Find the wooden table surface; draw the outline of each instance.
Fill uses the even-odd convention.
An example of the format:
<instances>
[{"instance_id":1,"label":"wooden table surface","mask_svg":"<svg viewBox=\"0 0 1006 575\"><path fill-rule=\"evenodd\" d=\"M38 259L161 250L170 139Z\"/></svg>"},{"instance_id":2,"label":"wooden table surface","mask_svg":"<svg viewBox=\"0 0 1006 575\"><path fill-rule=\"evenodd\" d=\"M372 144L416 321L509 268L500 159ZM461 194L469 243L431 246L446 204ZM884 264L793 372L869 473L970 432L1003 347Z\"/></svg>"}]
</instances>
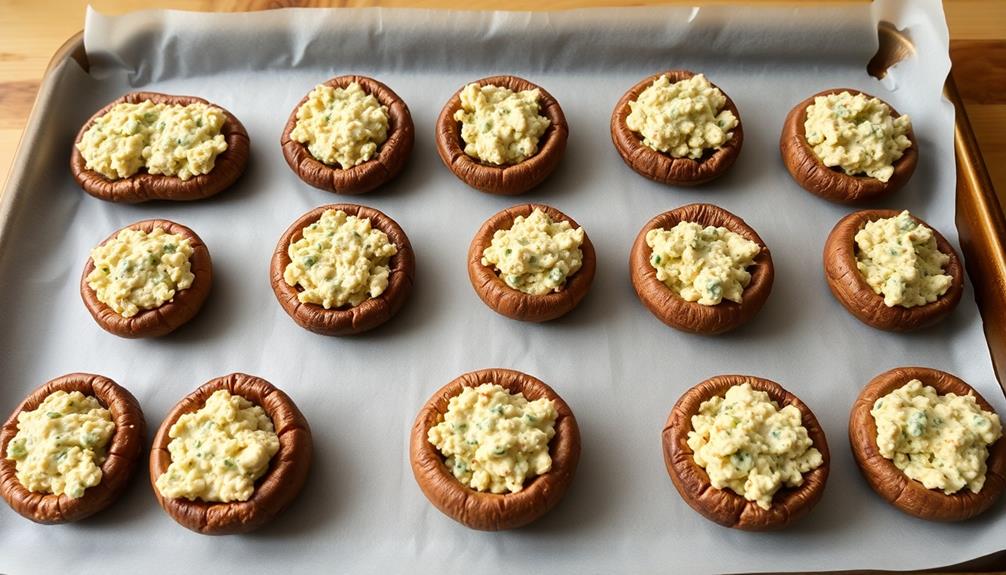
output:
<instances>
[{"instance_id":1,"label":"wooden table surface","mask_svg":"<svg viewBox=\"0 0 1006 575\"><path fill-rule=\"evenodd\" d=\"M0 182L5 182L24 125L35 98L41 77L53 53L64 41L83 27L85 9L88 3L100 11L112 14L153 7L199 10L235 11L293 6L364 6L368 5L482 9L559 9L592 6L667 4L667 0L560 0L546 3L539 0L358 0L336 1L228 0L0 0ZM951 55L955 77L1001 202L1006 206L1006 0L944 0L951 37ZM669 3L688 4L722 3L722 0L673 1Z\"/></svg>"}]
</instances>

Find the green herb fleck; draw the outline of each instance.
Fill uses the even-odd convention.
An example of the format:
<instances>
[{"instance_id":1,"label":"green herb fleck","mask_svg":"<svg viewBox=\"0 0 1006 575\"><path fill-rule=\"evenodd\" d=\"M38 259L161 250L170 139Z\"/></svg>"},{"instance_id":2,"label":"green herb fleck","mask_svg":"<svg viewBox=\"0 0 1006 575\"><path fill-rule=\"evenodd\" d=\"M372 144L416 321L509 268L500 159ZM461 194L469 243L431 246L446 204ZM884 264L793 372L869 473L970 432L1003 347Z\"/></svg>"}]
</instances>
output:
<instances>
[{"instance_id":1,"label":"green herb fleck","mask_svg":"<svg viewBox=\"0 0 1006 575\"><path fill-rule=\"evenodd\" d=\"M731 464L738 469L743 470L750 469L753 463L751 455L746 452L739 452L731 455Z\"/></svg>"},{"instance_id":2,"label":"green herb fleck","mask_svg":"<svg viewBox=\"0 0 1006 575\"><path fill-rule=\"evenodd\" d=\"M924 434L927 423L927 419L925 413L917 410L912 413L907 422L908 432L912 437L919 437Z\"/></svg>"},{"instance_id":3,"label":"green herb fleck","mask_svg":"<svg viewBox=\"0 0 1006 575\"><path fill-rule=\"evenodd\" d=\"M11 442L8 447L8 457L15 459L20 459L24 458L27 454L27 450L24 441L20 441L16 442Z\"/></svg>"}]
</instances>

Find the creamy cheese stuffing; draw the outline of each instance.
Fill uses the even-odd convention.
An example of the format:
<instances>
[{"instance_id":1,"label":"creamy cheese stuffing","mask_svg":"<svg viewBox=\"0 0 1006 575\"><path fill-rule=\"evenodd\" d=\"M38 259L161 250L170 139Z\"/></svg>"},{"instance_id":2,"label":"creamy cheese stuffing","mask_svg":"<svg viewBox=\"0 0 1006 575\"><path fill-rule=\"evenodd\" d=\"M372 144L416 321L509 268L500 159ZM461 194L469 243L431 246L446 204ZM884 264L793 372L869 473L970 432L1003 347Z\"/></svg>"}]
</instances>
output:
<instances>
[{"instance_id":1,"label":"creamy cheese stuffing","mask_svg":"<svg viewBox=\"0 0 1006 575\"><path fill-rule=\"evenodd\" d=\"M461 135L466 145L464 151L467 155L486 162L498 165L518 163L534 155L538 149L538 141L550 124L550 120L539 114L539 101L540 91L536 89L516 92L504 87L472 83L465 86L460 93L461 107L455 112L454 119L462 123Z\"/></svg>"},{"instance_id":2,"label":"creamy cheese stuffing","mask_svg":"<svg viewBox=\"0 0 1006 575\"><path fill-rule=\"evenodd\" d=\"M877 429L877 442L881 455L890 460L910 478L921 483L928 489L940 489L948 495L966 488L977 494L985 482L988 447L1002 436L1000 418L994 413L983 410L972 394L961 396L954 394L938 395L933 387L923 385L921 381L914 379L877 400L871 410Z\"/></svg>"},{"instance_id":3,"label":"creamy cheese stuffing","mask_svg":"<svg viewBox=\"0 0 1006 575\"><path fill-rule=\"evenodd\" d=\"M724 397L716 396L702 403L697 414L691 420L693 430L688 433L687 444L693 450L695 463L705 470L713 487L719 489L728 488L764 509L769 509L774 495L781 487L797 487L803 484L803 474L819 467L823 462L821 453L814 447L806 429L801 422L801 412L797 407L789 405L779 409L766 392L754 390L748 382L729 388Z\"/></svg>"},{"instance_id":4,"label":"creamy cheese stuffing","mask_svg":"<svg viewBox=\"0 0 1006 575\"><path fill-rule=\"evenodd\" d=\"M762 249L758 244L722 227L704 227L694 222L680 222L670 229L658 228L647 231L646 242L651 249L650 265L655 269L657 278L687 301L696 302L703 305L716 305L724 299L741 303L743 289L750 283L751 275L746 269Z\"/></svg>"},{"instance_id":5,"label":"creamy cheese stuffing","mask_svg":"<svg viewBox=\"0 0 1006 575\"><path fill-rule=\"evenodd\" d=\"M893 165L912 144L906 135L912 126L908 115L892 117L890 107L878 98L868 98L862 94L852 95L848 92L815 97L814 103L807 107L804 129L807 141L812 147L816 156L828 167L840 167L849 175L865 174L886 183L894 173Z\"/></svg>"},{"instance_id":6,"label":"creamy cheese stuffing","mask_svg":"<svg viewBox=\"0 0 1006 575\"><path fill-rule=\"evenodd\" d=\"M500 385L485 383L477 387L465 387L461 393L451 398L442 421L428 430L428 439L446 458L446 464L458 480L476 490L497 493L522 491L526 480L545 473L551 469L552 461L548 451L548 443L555 434L554 426L557 415L553 400L542 398L530 402L520 393L512 394Z\"/></svg>"},{"instance_id":7,"label":"creamy cheese stuffing","mask_svg":"<svg viewBox=\"0 0 1006 575\"><path fill-rule=\"evenodd\" d=\"M178 234L169 234L161 228L155 228L151 233L127 228L118 233L116 237L93 249L91 253L94 269L87 277L88 286L95 291L97 299L124 317L133 317L142 310L155 309L172 300L178 291L189 288L194 280L190 260L193 250L188 239Z\"/></svg>"},{"instance_id":8,"label":"creamy cheese stuffing","mask_svg":"<svg viewBox=\"0 0 1006 575\"><path fill-rule=\"evenodd\" d=\"M330 165L337 165L346 169L367 161L375 156L380 145L386 141L389 127L387 107L381 105L374 95L366 93L356 81L343 88L335 88L325 85L318 85L309 93L307 101L298 108L296 124L290 135L293 140L307 144L309 152L318 160Z\"/></svg>"},{"instance_id":9,"label":"creamy cheese stuffing","mask_svg":"<svg viewBox=\"0 0 1006 575\"><path fill-rule=\"evenodd\" d=\"M898 305L907 308L933 302L945 293L952 283L952 277L942 272L951 257L938 250L935 236L930 228L917 223L906 210L897 216L869 222L855 235L857 267L868 284L876 294L883 295L885 305L891 307Z\"/></svg>"},{"instance_id":10,"label":"creamy cheese stuffing","mask_svg":"<svg viewBox=\"0 0 1006 575\"><path fill-rule=\"evenodd\" d=\"M18 413L17 433L7 446L7 459L14 461L17 480L29 491L63 495L73 498L81 498L87 488L98 485L103 477L101 467L107 456L106 447L115 430L110 412L101 406L97 399L78 392L56 391L46 397L37 409Z\"/></svg>"},{"instance_id":11,"label":"creamy cheese stuffing","mask_svg":"<svg viewBox=\"0 0 1006 575\"><path fill-rule=\"evenodd\" d=\"M120 103L98 118L76 145L85 160L87 169L93 170L112 180L128 177L145 168L148 173L175 176L184 181L198 175L207 174L213 169L216 157L228 148L221 130L226 118L224 112L218 108L199 103L186 105L156 104L148 100L138 103Z\"/></svg>"},{"instance_id":12,"label":"creamy cheese stuffing","mask_svg":"<svg viewBox=\"0 0 1006 575\"><path fill-rule=\"evenodd\" d=\"M157 490L165 497L216 502L247 501L255 490L254 482L268 470L270 459L279 451L279 440L272 421L262 408L237 395L233 395L226 390L218 390L213 393L200 410L182 415L170 428L168 449L171 459L169 467L156 481Z\"/></svg>"},{"instance_id":13,"label":"creamy cheese stuffing","mask_svg":"<svg viewBox=\"0 0 1006 575\"><path fill-rule=\"evenodd\" d=\"M481 264L487 266L494 266L498 274L510 287L532 295L541 295L562 290L568 277L581 268L583 255L580 247L584 238L583 228L573 229L568 221L555 222L542 210L536 208L528 217L517 216L509 230L496 230L489 247L484 249Z\"/></svg>"},{"instance_id":14,"label":"creamy cheese stuffing","mask_svg":"<svg viewBox=\"0 0 1006 575\"><path fill-rule=\"evenodd\" d=\"M661 75L634 100L629 102L630 112L626 119L626 124L629 129L643 136L643 144L656 151L669 154L675 158L701 159L706 150L720 148L734 136L732 131L738 124L738 118L729 110L724 110L727 98L721 91L710 84L703 74L699 74L672 84L667 75Z\"/></svg>"},{"instance_id":15,"label":"creamy cheese stuffing","mask_svg":"<svg viewBox=\"0 0 1006 575\"><path fill-rule=\"evenodd\" d=\"M284 272L284 280L288 285L301 287L298 297L301 302L321 305L326 309L358 305L367 299L381 295L387 288L390 274L389 259L397 253L397 248L383 231L372 228L370 219L349 216L341 210L326 210L318 220L303 229L302 238L288 246L290 261Z\"/></svg>"}]
</instances>

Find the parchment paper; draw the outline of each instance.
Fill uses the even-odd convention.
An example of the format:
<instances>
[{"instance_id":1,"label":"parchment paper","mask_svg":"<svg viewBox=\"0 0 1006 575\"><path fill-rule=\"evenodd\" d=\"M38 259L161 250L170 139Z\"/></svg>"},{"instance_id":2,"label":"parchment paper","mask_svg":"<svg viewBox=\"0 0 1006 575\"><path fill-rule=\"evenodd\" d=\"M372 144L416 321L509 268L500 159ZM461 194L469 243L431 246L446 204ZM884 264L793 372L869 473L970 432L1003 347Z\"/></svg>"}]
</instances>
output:
<instances>
[{"instance_id":1,"label":"parchment paper","mask_svg":"<svg viewBox=\"0 0 1006 575\"><path fill-rule=\"evenodd\" d=\"M226 15L150 12L114 17L88 12L85 41L93 67L89 75L68 60L43 87L44 114L33 123L19 187L0 254L0 350L4 374L0 408L5 416L31 389L67 371L91 371L112 377L139 397L152 434L174 402L212 377L240 370L267 378L291 394L313 426L316 450L313 471L300 499L273 524L252 535L215 538L193 534L173 522L156 504L144 468L122 500L92 519L58 528L34 525L0 505L0 572L484 572L722 572L772 569L915 568L963 560L1001 548L1005 526L1002 502L979 519L953 526L924 522L899 512L868 489L849 452L846 430L850 406L865 382L895 365L926 365L957 373L1006 414L1006 403L995 380L971 289L948 321L920 334L889 334L863 326L832 298L823 279L821 252L827 232L849 209L807 194L792 181L779 158L778 137L786 111L809 94L838 85L867 90L912 116L922 160L908 187L877 207L909 208L957 244L954 217L953 109L940 95L949 66L947 33L939 2L885 2L836 8L739 8L592 10L561 13L469 13L391 10L296 10ZM395 217L410 236L418 258L418 284L405 309L389 325L358 338L326 338L300 329L282 312L268 284L268 263L276 241L292 220L315 206L345 199L302 184L282 159L278 137L297 99L322 80L344 73L368 73L393 87L411 107L417 130L417 147L404 173L394 183L356 200ZM557 509L530 527L506 533L474 533L437 512L417 489L408 462L408 434L416 413L432 392L464 371L493 366L521 369L549 382L572 406L582 430L583 456L573 486ZM810 516L782 533L750 534L718 527L693 512L674 490L661 458L660 432L673 402L693 384L720 373L752 373L778 381L810 404L827 432L834 459L826 494ZM106 102L133 88L202 96L235 112L251 134L252 154L248 172L236 187L206 202L125 206L98 201L77 188L66 169L73 137L86 118ZM768 304L750 325L723 337L701 337L668 329L642 307L630 285L627 261L632 239L652 215L696 200L716 203L748 220L772 249L778 275ZM467 188L441 164L434 147L434 120L451 93L468 81L496 73L519 74L547 88L561 103L572 130L565 158L543 186L522 198L492 197ZM212 251L216 284L204 310L190 325L163 339L128 341L101 332L81 303L77 284L90 248L118 227L149 217L166 217L196 229ZM647 181L626 168L610 142L608 124L613 105L626 89L649 73L678 66L704 72L737 102L745 127L745 148L728 176L697 189L670 188ZM543 326L498 317L479 300L468 282L465 256L471 237L485 219L504 207L528 200L552 204L581 222L597 249L598 273L590 294L572 314ZM879 83L865 73L881 18L907 29L919 51Z\"/></svg>"}]
</instances>

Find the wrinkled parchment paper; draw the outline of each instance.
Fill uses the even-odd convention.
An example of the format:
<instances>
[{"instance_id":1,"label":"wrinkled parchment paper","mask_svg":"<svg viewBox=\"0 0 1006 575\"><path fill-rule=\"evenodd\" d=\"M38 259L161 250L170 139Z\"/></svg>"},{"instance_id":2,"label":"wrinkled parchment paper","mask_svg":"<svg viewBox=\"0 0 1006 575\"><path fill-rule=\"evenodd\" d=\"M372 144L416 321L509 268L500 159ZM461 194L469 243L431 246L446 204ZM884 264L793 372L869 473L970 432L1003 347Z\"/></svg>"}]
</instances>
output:
<instances>
[{"instance_id":1,"label":"wrinkled parchment paper","mask_svg":"<svg viewBox=\"0 0 1006 575\"><path fill-rule=\"evenodd\" d=\"M252 535L211 538L185 531L157 507L144 468L124 497L105 512L73 526L36 526L0 505L0 572L466 572L714 572L871 567L914 568L964 560L1003 547L1003 503L976 520L956 525L931 524L902 514L870 491L855 466L845 437L850 405L866 381L893 366L928 365L959 374L1006 414L1006 404L993 374L971 288L950 320L922 334L888 334L863 326L832 298L822 277L821 250L828 231L849 210L803 192L789 177L778 155L778 137L786 111L809 94L838 85L869 91L912 116L921 151L920 166L907 187L877 207L909 208L956 243L954 216L953 109L940 95L949 66L947 32L938 2L889 2L837 8L693 8L589 10L560 13L468 13L392 10L296 10L222 15L154 11L114 17L88 13L85 40L92 68L88 75L70 61L56 70L42 91L47 113L33 124L21 182L0 256L3 382L0 406L5 415L33 388L66 371L91 371L112 377L139 397L152 434L174 402L212 377L239 370L265 377L288 392L307 415L315 435L315 465L302 496L275 523ZM381 209L403 225L418 255L418 284L404 311L385 327L357 338L326 338L300 329L282 312L268 285L268 264L275 242L292 220L315 206L347 199L305 186L285 164L278 145L282 127L295 103L318 82L345 73L366 73L390 85L411 106L418 142L409 166L395 182L354 201ZM474 533L442 515L428 503L413 480L407 454L408 432L421 405L436 389L464 371L493 366L521 369L550 383L572 407L580 424L584 453L574 484L558 508L530 527L506 533ZM780 533L750 534L718 527L693 512L674 490L661 458L660 432L673 402L694 383L720 373L751 373L778 381L810 404L827 432L834 462L824 499L805 520ZM100 105L134 88L202 96L233 111L245 124L253 142L249 170L237 186L210 200L187 204L113 205L84 195L66 168L75 131ZM698 337L667 328L645 310L631 289L627 260L634 235L652 215L696 200L716 203L748 220L772 249L777 272L773 294L753 323L724 337ZM434 147L434 120L451 93L468 81L496 73L519 74L547 88L563 106L572 131L564 160L542 187L521 198L492 197L466 188L441 164ZM161 340L126 341L100 331L79 300L78 279L91 247L118 227L149 217L166 217L196 229L212 252L216 284L204 310L190 325ZM705 73L735 100L743 118L746 142L738 162L724 178L697 189L669 188L643 179L625 166L609 140L608 117L621 94L644 75L679 66ZM479 301L466 276L466 249L479 224L498 210L525 200L550 203L580 221L597 248L599 274L578 310L545 326L500 318ZM918 53L880 82L865 74L880 19L892 20L916 41Z\"/></svg>"}]
</instances>

